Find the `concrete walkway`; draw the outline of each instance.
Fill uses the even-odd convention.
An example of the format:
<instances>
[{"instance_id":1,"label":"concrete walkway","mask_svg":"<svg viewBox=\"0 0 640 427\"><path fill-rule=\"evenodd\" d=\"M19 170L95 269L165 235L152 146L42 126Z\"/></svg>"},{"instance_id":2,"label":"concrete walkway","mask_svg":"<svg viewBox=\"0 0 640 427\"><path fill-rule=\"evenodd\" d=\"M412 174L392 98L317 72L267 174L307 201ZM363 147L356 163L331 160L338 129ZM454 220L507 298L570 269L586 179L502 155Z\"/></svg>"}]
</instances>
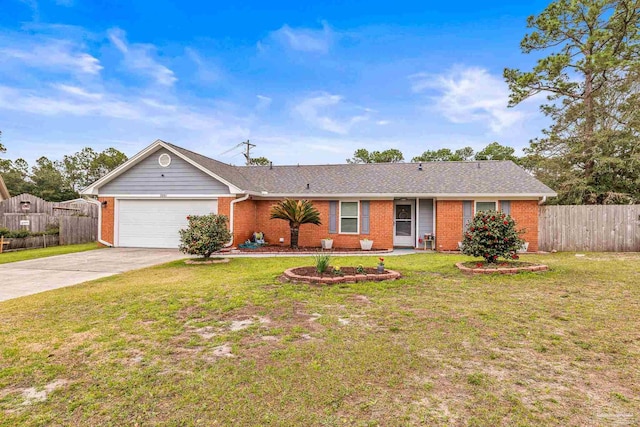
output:
<instances>
[{"instance_id":1,"label":"concrete walkway","mask_svg":"<svg viewBox=\"0 0 640 427\"><path fill-rule=\"evenodd\" d=\"M96 279L185 258L188 257L177 250L162 249L107 248L99 250L75 253L4 264L0 264L0 301L1 301L77 284Z\"/></svg>"}]
</instances>

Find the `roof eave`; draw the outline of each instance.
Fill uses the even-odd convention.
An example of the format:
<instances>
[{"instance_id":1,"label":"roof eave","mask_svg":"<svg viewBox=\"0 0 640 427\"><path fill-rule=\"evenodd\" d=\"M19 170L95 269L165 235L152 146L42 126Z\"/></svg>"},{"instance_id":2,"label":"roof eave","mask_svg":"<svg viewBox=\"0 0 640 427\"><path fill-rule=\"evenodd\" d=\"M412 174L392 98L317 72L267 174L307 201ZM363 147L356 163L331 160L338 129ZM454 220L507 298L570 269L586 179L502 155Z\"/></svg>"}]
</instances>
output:
<instances>
[{"instance_id":1,"label":"roof eave","mask_svg":"<svg viewBox=\"0 0 640 427\"><path fill-rule=\"evenodd\" d=\"M272 193L264 191L265 192L246 192L252 195L268 198L308 198L312 197L361 198L391 198L402 197L425 198L455 198L459 199L468 198L518 198L539 199L545 197L556 197L557 193L553 192L545 193Z\"/></svg>"}]
</instances>

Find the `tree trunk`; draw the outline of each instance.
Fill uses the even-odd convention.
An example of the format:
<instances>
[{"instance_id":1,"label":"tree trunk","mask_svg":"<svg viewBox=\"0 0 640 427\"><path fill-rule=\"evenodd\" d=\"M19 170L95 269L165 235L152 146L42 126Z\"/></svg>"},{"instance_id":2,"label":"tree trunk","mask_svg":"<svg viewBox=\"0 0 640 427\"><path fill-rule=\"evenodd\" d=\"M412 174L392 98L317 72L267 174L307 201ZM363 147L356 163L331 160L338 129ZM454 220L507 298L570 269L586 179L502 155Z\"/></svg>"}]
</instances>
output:
<instances>
[{"instance_id":1,"label":"tree trunk","mask_svg":"<svg viewBox=\"0 0 640 427\"><path fill-rule=\"evenodd\" d=\"M299 227L292 226L290 230L290 238L291 242L290 247L293 249L297 249L298 247L299 233Z\"/></svg>"},{"instance_id":2,"label":"tree trunk","mask_svg":"<svg viewBox=\"0 0 640 427\"><path fill-rule=\"evenodd\" d=\"M585 163L584 170L584 177L586 182L590 182L592 176L594 172L595 163L593 159L594 147L594 137L596 125L593 94L593 71L587 70L585 74L584 107L585 105L585 127L583 153ZM589 201L583 200L584 204Z\"/></svg>"}]
</instances>

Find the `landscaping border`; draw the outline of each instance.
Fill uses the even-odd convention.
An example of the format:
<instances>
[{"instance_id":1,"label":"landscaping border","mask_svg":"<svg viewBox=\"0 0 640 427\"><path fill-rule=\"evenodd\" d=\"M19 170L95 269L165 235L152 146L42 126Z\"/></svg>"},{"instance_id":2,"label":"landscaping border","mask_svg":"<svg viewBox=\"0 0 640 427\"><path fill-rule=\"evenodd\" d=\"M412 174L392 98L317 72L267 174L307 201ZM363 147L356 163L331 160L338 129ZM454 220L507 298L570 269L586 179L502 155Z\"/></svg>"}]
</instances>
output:
<instances>
[{"instance_id":1,"label":"landscaping border","mask_svg":"<svg viewBox=\"0 0 640 427\"><path fill-rule=\"evenodd\" d=\"M548 266L543 264L527 266L517 267L510 267L482 268L470 268L463 265L463 262L456 263L456 267L466 274L472 275L487 274L515 274L528 271L529 272L547 271L549 270Z\"/></svg>"},{"instance_id":2,"label":"landscaping border","mask_svg":"<svg viewBox=\"0 0 640 427\"><path fill-rule=\"evenodd\" d=\"M293 267L284 271L283 276L282 276L285 280L296 283L325 284L351 283L377 281L396 280L403 276L399 272L391 270L385 270L384 273L374 274L362 274L327 277L317 277L298 275L293 271L302 267Z\"/></svg>"},{"instance_id":3,"label":"landscaping border","mask_svg":"<svg viewBox=\"0 0 640 427\"><path fill-rule=\"evenodd\" d=\"M189 259L185 260L185 264L190 265L206 265L217 264L226 263L230 262L230 258L218 258L216 259L210 259L206 260L200 259Z\"/></svg>"}]
</instances>

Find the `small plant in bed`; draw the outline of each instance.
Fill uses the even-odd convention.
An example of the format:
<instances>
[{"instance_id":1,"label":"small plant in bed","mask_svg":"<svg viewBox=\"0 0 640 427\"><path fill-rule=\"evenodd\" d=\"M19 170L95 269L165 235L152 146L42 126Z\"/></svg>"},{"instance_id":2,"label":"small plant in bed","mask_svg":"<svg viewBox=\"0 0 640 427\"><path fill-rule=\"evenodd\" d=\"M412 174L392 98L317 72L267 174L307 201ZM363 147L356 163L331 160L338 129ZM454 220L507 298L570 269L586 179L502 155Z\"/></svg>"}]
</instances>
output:
<instances>
[{"instance_id":1,"label":"small plant in bed","mask_svg":"<svg viewBox=\"0 0 640 427\"><path fill-rule=\"evenodd\" d=\"M319 253L315 255L315 268L317 273L321 275L328 269L331 257L329 254Z\"/></svg>"}]
</instances>

